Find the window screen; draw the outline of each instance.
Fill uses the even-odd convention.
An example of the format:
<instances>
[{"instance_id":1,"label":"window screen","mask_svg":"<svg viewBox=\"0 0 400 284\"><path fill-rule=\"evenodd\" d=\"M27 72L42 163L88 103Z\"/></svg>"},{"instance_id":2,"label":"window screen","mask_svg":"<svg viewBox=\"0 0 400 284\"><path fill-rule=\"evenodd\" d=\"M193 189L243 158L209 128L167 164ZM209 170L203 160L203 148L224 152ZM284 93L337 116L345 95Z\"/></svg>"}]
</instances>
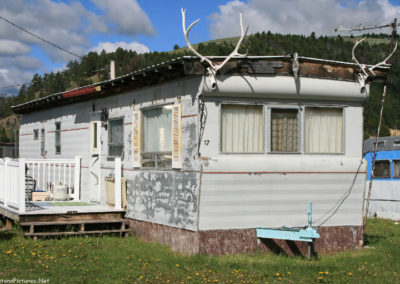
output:
<instances>
[{"instance_id":1,"label":"window screen","mask_svg":"<svg viewBox=\"0 0 400 284\"><path fill-rule=\"evenodd\" d=\"M142 157L142 166L147 167L172 168L172 105L165 106L144 110L142 112L142 128L143 132Z\"/></svg>"},{"instance_id":2,"label":"window screen","mask_svg":"<svg viewBox=\"0 0 400 284\"><path fill-rule=\"evenodd\" d=\"M221 148L222 152L233 153L255 153L263 151L264 137L263 113L262 106L227 105L223 105L222 107Z\"/></svg>"},{"instance_id":3,"label":"window screen","mask_svg":"<svg viewBox=\"0 0 400 284\"><path fill-rule=\"evenodd\" d=\"M375 160L374 173L374 177L377 178L390 178L390 172L391 174L390 167L390 161L384 160L377 160L376 162Z\"/></svg>"},{"instance_id":4,"label":"window screen","mask_svg":"<svg viewBox=\"0 0 400 284\"><path fill-rule=\"evenodd\" d=\"M55 133L55 152L56 154L60 154L61 152L61 122L56 122L55 125L56 128Z\"/></svg>"},{"instance_id":5,"label":"window screen","mask_svg":"<svg viewBox=\"0 0 400 284\"><path fill-rule=\"evenodd\" d=\"M41 133L40 148L40 152L42 157L46 156L45 155L45 129L41 129Z\"/></svg>"},{"instance_id":6,"label":"window screen","mask_svg":"<svg viewBox=\"0 0 400 284\"><path fill-rule=\"evenodd\" d=\"M298 152L298 110L294 109L271 109L271 151L276 152Z\"/></svg>"},{"instance_id":7,"label":"window screen","mask_svg":"<svg viewBox=\"0 0 400 284\"><path fill-rule=\"evenodd\" d=\"M34 129L33 132L34 136L34 140L38 140L39 138L39 130L38 129Z\"/></svg>"},{"instance_id":8,"label":"window screen","mask_svg":"<svg viewBox=\"0 0 400 284\"><path fill-rule=\"evenodd\" d=\"M117 119L109 120L108 127L108 143L109 151L108 155L111 157L118 157L122 156L123 146L123 119L121 118L122 119Z\"/></svg>"},{"instance_id":9,"label":"window screen","mask_svg":"<svg viewBox=\"0 0 400 284\"><path fill-rule=\"evenodd\" d=\"M400 178L400 160L393 160L393 178Z\"/></svg>"},{"instance_id":10,"label":"window screen","mask_svg":"<svg viewBox=\"0 0 400 284\"><path fill-rule=\"evenodd\" d=\"M343 114L343 109L339 108L320 108L310 107L306 108L305 119L305 151L308 153L344 153Z\"/></svg>"}]
</instances>

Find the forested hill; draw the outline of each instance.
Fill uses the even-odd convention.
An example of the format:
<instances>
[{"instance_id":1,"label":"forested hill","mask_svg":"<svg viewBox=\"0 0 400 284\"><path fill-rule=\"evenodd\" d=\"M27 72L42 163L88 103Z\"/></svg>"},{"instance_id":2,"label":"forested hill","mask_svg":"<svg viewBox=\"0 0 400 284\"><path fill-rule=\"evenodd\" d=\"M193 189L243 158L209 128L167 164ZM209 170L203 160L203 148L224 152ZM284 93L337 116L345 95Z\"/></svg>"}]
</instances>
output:
<instances>
[{"instance_id":1,"label":"forested hill","mask_svg":"<svg viewBox=\"0 0 400 284\"><path fill-rule=\"evenodd\" d=\"M34 75L29 85L21 87L18 95L14 97L8 97L0 94L0 141L14 141L9 123L1 123L1 119L12 115L11 106L52 94L81 86L108 79L108 65L111 60L116 61L116 77L141 68L184 55L189 55L188 51L175 45L173 52L156 52L141 54L119 48L114 52L108 54L104 51L99 54L91 52L82 58L81 62L74 61L68 62L66 70L56 73L47 73L43 75ZM314 33L309 36L273 34L264 32L247 36L239 51L251 55L284 55L296 52L301 56L311 57L351 62L351 53L355 38L351 37L316 37ZM387 102L385 106L382 136L390 135L389 128L400 128L400 50L395 53L391 61L392 66L389 78ZM388 54L390 38L385 34L374 35L366 35L368 39L357 47L357 57L362 63L374 64L383 60ZM365 105L365 114L364 128L366 137L375 134L379 116L382 85L374 84L371 89L371 93L368 101ZM237 39L224 39L197 44L196 48L202 55L227 55L233 50Z\"/></svg>"}]
</instances>

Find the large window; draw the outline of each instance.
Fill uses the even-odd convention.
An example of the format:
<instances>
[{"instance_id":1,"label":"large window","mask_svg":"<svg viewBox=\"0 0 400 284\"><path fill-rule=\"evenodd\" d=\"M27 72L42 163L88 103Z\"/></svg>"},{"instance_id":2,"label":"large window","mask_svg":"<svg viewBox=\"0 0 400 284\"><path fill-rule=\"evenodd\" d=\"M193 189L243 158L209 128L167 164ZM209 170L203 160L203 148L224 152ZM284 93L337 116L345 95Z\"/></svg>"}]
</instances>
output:
<instances>
[{"instance_id":1,"label":"large window","mask_svg":"<svg viewBox=\"0 0 400 284\"><path fill-rule=\"evenodd\" d=\"M271 152L298 152L298 109L271 109Z\"/></svg>"},{"instance_id":2,"label":"large window","mask_svg":"<svg viewBox=\"0 0 400 284\"><path fill-rule=\"evenodd\" d=\"M39 138L39 130L38 129L34 129L33 132L34 136L34 140L38 140Z\"/></svg>"},{"instance_id":3,"label":"large window","mask_svg":"<svg viewBox=\"0 0 400 284\"><path fill-rule=\"evenodd\" d=\"M158 107L145 110L142 111L142 134L143 139L142 144L142 166L145 167L172 168L172 105L165 105L167 106Z\"/></svg>"},{"instance_id":4,"label":"large window","mask_svg":"<svg viewBox=\"0 0 400 284\"><path fill-rule=\"evenodd\" d=\"M374 173L374 177L377 178L390 178L391 175L390 162L389 160L377 160L376 162L375 160Z\"/></svg>"},{"instance_id":5,"label":"large window","mask_svg":"<svg viewBox=\"0 0 400 284\"><path fill-rule=\"evenodd\" d=\"M61 122L56 122L55 125L56 130L55 131L55 153L57 154L61 154Z\"/></svg>"},{"instance_id":6,"label":"large window","mask_svg":"<svg viewBox=\"0 0 400 284\"><path fill-rule=\"evenodd\" d=\"M310 153L344 153L343 122L343 108L327 108L307 107L305 115L305 152Z\"/></svg>"},{"instance_id":7,"label":"large window","mask_svg":"<svg viewBox=\"0 0 400 284\"><path fill-rule=\"evenodd\" d=\"M108 123L108 156L113 157L120 157L122 156L123 148L123 121L122 117L117 119L110 119Z\"/></svg>"},{"instance_id":8,"label":"large window","mask_svg":"<svg viewBox=\"0 0 400 284\"><path fill-rule=\"evenodd\" d=\"M252 153L263 152L264 136L264 130L262 106L229 105L222 105L222 131L221 148L222 152L231 153Z\"/></svg>"}]
</instances>

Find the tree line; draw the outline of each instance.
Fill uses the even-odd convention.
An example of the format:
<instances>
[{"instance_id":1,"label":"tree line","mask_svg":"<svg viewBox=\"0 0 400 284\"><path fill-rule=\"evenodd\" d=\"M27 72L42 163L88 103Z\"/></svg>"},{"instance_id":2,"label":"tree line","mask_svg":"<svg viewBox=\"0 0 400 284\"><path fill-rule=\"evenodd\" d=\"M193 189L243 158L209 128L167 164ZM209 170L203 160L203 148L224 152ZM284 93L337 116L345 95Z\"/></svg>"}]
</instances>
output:
<instances>
[{"instance_id":1,"label":"tree line","mask_svg":"<svg viewBox=\"0 0 400 284\"><path fill-rule=\"evenodd\" d=\"M109 62L114 59L116 66L116 76L124 75L133 71L181 56L192 55L187 49L180 49L176 44L171 52L153 52L142 54L138 54L134 51L118 48L115 52L107 53L103 49L102 53L90 52L79 61L70 61L63 71L34 75L29 85L22 85L17 96L11 97L0 94L0 119L12 114L11 106L19 104L70 89L104 80L109 79ZM352 36L345 37L341 36L325 36L317 37L313 32L309 36L299 35L286 35L263 32L247 36L240 48L240 52L249 55L283 55L297 53L301 56L351 62L351 52L356 38ZM395 53L391 61L392 67L388 78L387 101L384 112L381 136L390 136L389 128L400 128L400 51ZM390 39L388 35L382 34L366 34L367 40L357 47L357 57L362 63L374 64L383 60L389 53L389 47ZM376 132L379 116L382 91L382 84L373 83L371 87L370 95L364 107L364 129L365 137L374 136ZM234 49L235 39L225 39L196 44L196 49L203 55L227 55ZM0 141L9 142L15 141L11 131L5 126L0 125Z\"/></svg>"}]
</instances>

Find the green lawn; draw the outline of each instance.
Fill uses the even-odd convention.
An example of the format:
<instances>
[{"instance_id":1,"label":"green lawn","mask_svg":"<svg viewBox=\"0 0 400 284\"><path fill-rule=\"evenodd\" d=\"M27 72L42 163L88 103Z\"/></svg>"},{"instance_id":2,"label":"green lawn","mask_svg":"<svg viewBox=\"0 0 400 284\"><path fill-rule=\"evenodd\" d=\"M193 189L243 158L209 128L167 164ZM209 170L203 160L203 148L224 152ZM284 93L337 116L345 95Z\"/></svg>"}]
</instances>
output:
<instances>
[{"instance_id":1,"label":"green lawn","mask_svg":"<svg viewBox=\"0 0 400 284\"><path fill-rule=\"evenodd\" d=\"M49 279L49 283L137 283L142 282L161 283L200 283L204 282L237 283L400 283L398 276L400 265L400 226L391 221L375 219L370 219L367 228L367 248L330 255L321 255L314 262L303 258L261 254L257 255L237 255L217 257L204 255L188 256L173 253L166 247L156 244L148 244L134 237L122 238L109 236L105 237L73 238L38 240L25 239L16 233L0 233L0 279Z\"/></svg>"}]
</instances>

